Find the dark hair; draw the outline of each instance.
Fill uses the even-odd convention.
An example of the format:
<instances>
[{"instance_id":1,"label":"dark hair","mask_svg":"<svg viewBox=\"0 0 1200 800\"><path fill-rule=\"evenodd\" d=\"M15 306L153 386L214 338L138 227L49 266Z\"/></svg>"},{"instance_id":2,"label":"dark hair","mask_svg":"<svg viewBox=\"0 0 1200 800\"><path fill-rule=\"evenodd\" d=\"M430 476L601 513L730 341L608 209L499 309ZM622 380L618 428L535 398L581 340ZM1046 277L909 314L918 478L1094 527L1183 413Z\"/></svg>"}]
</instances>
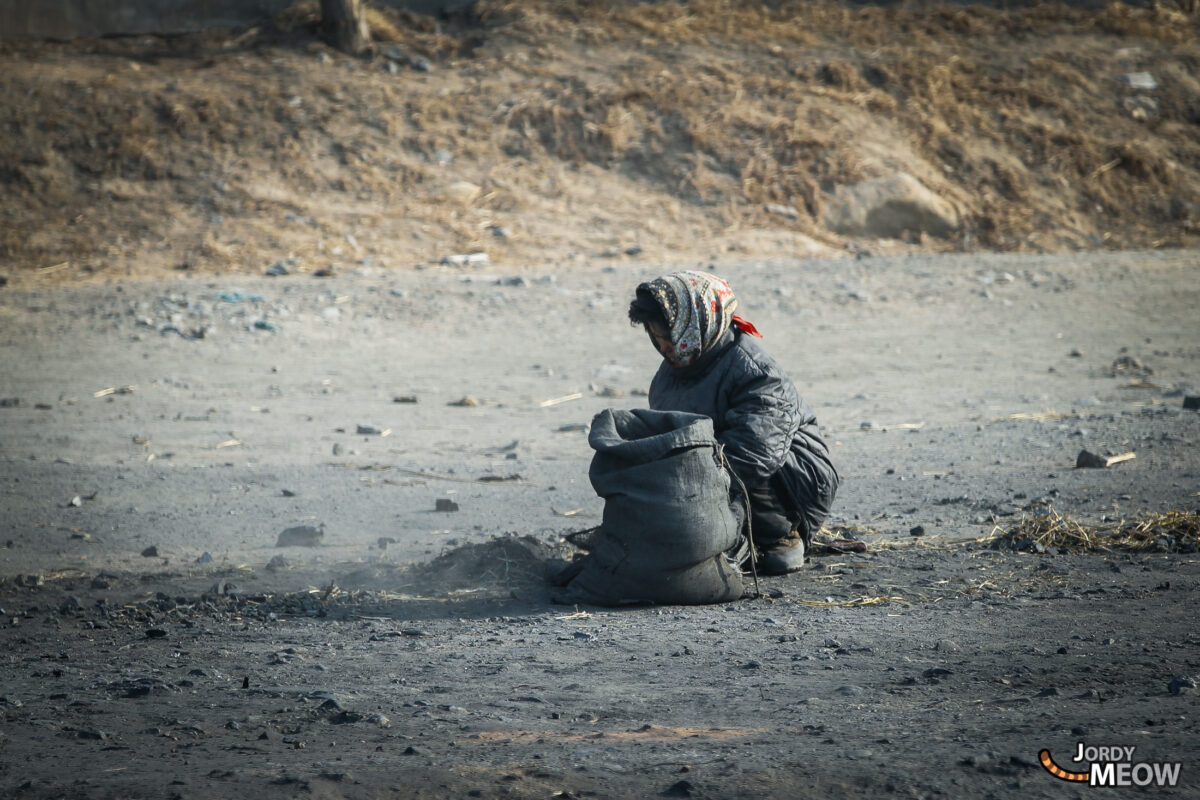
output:
<instances>
[{"instance_id":1,"label":"dark hair","mask_svg":"<svg viewBox=\"0 0 1200 800\"><path fill-rule=\"evenodd\" d=\"M639 287L635 297L630 304L628 314L631 325L655 326L667 330L671 329L661 307L647 289Z\"/></svg>"}]
</instances>

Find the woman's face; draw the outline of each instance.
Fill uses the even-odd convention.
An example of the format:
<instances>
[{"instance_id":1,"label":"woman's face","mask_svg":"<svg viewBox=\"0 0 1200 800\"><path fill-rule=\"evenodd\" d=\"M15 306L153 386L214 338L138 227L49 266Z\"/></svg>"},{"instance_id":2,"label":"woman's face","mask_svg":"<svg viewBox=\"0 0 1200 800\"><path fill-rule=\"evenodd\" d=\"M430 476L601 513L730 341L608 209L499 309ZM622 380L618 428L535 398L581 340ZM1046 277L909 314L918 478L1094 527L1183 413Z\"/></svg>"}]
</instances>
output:
<instances>
[{"instance_id":1,"label":"woman's face","mask_svg":"<svg viewBox=\"0 0 1200 800\"><path fill-rule=\"evenodd\" d=\"M669 358L673 352L673 349L669 331L658 325L650 324L646 324L645 327L650 338L655 347L664 358Z\"/></svg>"}]
</instances>

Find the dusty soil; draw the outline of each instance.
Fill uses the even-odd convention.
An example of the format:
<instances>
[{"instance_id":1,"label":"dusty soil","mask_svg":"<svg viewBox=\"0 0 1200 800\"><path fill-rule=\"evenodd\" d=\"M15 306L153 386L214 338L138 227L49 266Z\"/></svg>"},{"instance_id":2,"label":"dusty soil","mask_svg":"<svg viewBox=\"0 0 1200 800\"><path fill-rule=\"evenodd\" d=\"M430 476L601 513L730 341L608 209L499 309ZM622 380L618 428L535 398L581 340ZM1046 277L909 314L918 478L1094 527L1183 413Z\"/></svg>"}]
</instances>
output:
<instances>
[{"instance_id":1,"label":"dusty soil","mask_svg":"<svg viewBox=\"0 0 1200 800\"><path fill-rule=\"evenodd\" d=\"M0 44L0 269L19 284L182 271L259 273L280 260L307 273L369 259L377 266L404 267L479 250L498 263L566 267L600 254L680 261L812 256L834 251L993 250L1040 252L1196 245L1200 229L1200 16L1194 0L1102 8L1042 4L1016 9L925 4L851 7L829 3L609 3L493 0L441 22L380 9L371 16L378 48L363 59L343 56L315 38L316 2L301 3L270 25L191 36ZM941 234L912 230L888 241L838 234L826 222L829 198L839 187L900 172L910 173L959 211L961 226Z\"/></svg>"},{"instance_id":2,"label":"dusty soil","mask_svg":"<svg viewBox=\"0 0 1200 800\"><path fill-rule=\"evenodd\" d=\"M586 424L601 407L640 405L655 353L623 317L631 287L665 266L588 261L580 270L434 268L404 272L363 266L329 277L198 276L0 291L0 398L16 398L0 408L0 675L0 795L18 797L702 797L1086 797L1097 790L1063 783L1036 763L1041 747L1069 770L1077 744L1137 746L1135 761L1183 762L1179 784L1138 794L1196 796L1197 694L1170 681L1200 672L1194 609L1200 558L1183 540L1135 551L1021 552L976 541L1054 512L1095 525L1200 506L1200 416L1181 407L1200 381L1194 251L1063 256L959 255L720 263L766 341L817 411L845 480L830 530L866 541L868 553L818 553L799 575L762 580L763 596L717 607L608 609L553 605L543 570L566 552L562 535L595 525L602 507L587 483ZM1137 458L1102 470L1073 467L1083 447L1101 454L1134 451ZM323 527L318 546L275 546L286 527ZM360 423L389 434L357 434Z\"/></svg>"}]
</instances>

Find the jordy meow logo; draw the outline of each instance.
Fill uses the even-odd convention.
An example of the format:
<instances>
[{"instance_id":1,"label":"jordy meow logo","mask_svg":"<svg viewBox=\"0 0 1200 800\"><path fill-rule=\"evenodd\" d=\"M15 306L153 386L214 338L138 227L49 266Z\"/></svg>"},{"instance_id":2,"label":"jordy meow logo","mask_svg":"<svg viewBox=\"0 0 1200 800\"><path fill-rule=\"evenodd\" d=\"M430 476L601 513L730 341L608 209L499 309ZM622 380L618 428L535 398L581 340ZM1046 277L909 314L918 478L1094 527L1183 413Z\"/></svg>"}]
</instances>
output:
<instances>
[{"instance_id":1,"label":"jordy meow logo","mask_svg":"<svg viewBox=\"0 0 1200 800\"><path fill-rule=\"evenodd\" d=\"M1072 782L1086 783L1092 786L1164 786L1173 787L1177 784L1181 769L1181 762L1133 762L1135 746L1086 746L1084 742L1079 742L1072 761L1079 765L1072 770L1067 770L1056 764L1047 749L1040 750L1039 759L1045 769L1059 779Z\"/></svg>"}]
</instances>

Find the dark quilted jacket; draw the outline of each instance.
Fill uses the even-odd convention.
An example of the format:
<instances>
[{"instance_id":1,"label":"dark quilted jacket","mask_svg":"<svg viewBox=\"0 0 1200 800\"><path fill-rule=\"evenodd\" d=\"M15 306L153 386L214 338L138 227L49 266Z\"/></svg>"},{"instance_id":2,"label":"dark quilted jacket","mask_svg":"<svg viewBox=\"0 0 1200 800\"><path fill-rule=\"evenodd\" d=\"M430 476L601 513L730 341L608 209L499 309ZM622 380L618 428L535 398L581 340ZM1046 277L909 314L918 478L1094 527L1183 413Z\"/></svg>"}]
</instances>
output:
<instances>
[{"instance_id":1,"label":"dark quilted jacket","mask_svg":"<svg viewBox=\"0 0 1200 800\"><path fill-rule=\"evenodd\" d=\"M664 361L652 381L648 397L651 409L684 411L706 415L713 420L717 438L725 447L726 456L735 472L749 486L761 486L769 482L783 487L783 499L805 516L814 532L827 515L840 479L830 460L828 448L819 434L814 413L801 398L792 382L756 339L731 328L712 349L692 365L676 369Z\"/></svg>"}]
</instances>

